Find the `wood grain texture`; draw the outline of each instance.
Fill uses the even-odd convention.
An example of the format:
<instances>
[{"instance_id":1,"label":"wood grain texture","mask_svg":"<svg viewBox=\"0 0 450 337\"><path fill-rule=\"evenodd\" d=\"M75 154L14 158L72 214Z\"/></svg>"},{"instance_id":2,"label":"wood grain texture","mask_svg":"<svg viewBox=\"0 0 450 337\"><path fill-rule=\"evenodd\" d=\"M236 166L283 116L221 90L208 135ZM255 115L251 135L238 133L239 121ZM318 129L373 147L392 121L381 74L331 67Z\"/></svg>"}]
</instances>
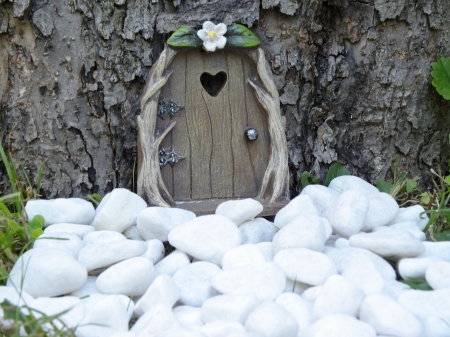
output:
<instances>
[{"instance_id":1,"label":"wood grain texture","mask_svg":"<svg viewBox=\"0 0 450 337\"><path fill-rule=\"evenodd\" d=\"M210 53L194 50L177 53L165 50L154 69L150 73L142 101L144 113L156 119L139 128L140 138L138 174L138 185L144 181L147 187L140 187L140 191L152 204L163 206L174 205L174 199L190 207L209 208L207 201L216 200L213 204L225 200L249 197L256 197L274 205L287 199L287 149L279 107L278 95L265 68L261 71L261 64L265 62L263 54L223 50ZM157 159L159 147L171 149L185 158L173 166L168 164L159 170L154 165L145 165L143 161L151 158L160 165ZM220 91L213 97L203 86L199 78L206 73L213 77L221 72L226 73L226 80ZM159 99L172 100L183 108L174 116L167 116L164 120L157 116L157 104ZM259 134L258 140L251 142L245 138L244 131L250 127L257 129ZM161 194L150 199L149 195L157 194L154 187L148 188L152 181Z\"/></svg>"}]
</instances>

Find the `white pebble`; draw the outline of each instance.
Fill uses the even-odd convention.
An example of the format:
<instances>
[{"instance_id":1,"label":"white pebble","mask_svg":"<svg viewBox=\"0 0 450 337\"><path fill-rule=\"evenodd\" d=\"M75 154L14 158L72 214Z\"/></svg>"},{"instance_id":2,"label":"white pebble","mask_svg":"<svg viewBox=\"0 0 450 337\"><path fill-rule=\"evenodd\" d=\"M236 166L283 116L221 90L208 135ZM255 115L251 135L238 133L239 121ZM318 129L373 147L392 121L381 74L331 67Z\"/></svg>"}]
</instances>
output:
<instances>
[{"instance_id":1,"label":"white pebble","mask_svg":"<svg viewBox=\"0 0 450 337\"><path fill-rule=\"evenodd\" d=\"M216 209L215 214L223 216L231 220L238 226L254 218L263 211L263 206L257 201L248 197L247 199L237 200L232 200L221 203Z\"/></svg>"},{"instance_id":2,"label":"white pebble","mask_svg":"<svg viewBox=\"0 0 450 337\"><path fill-rule=\"evenodd\" d=\"M178 250L175 250L164 258L159 262L155 265L155 269L156 275L166 275L173 276L173 274L181 268L190 264L191 263L189 257L185 253Z\"/></svg>"},{"instance_id":3,"label":"white pebble","mask_svg":"<svg viewBox=\"0 0 450 337\"><path fill-rule=\"evenodd\" d=\"M95 231L95 228L89 225L85 225L66 223L57 223L59 224L54 224L49 226L44 229L45 234L62 232L71 233L78 235L81 239L83 239L85 235L91 232Z\"/></svg>"},{"instance_id":4,"label":"white pebble","mask_svg":"<svg viewBox=\"0 0 450 337\"><path fill-rule=\"evenodd\" d=\"M268 242L272 242L273 238L276 233L276 229L273 223L269 221L264 218L256 218L252 220L247 222L246 222L239 226L239 230L241 231L242 240L242 244Z\"/></svg>"},{"instance_id":5,"label":"white pebble","mask_svg":"<svg viewBox=\"0 0 450 337\"><path fill-rule=\"evenodd\" d=\"M450 288L450 263L445 261L439 261L432 264L427 268L425 276L427 282L434 290Z\"/></svg>"},{"instance_id":6,"label":"white pebble","mask_svg":"<svg viewBox=\"0 0 450 337\"><path fill-rule=\"evenodd\" d=\"M313 203L312 199L307 195L299 195L288 203L286 206L279 210L275 217L274 224L278 229L282 228L297 217L300 216L312 215L320 218L320 213Z\"/></svg>"},{"instance_id":7,"label":"white pebble","mask_svg":"<svg viewBox=\"0 0 450 337\"><path fill-rule=\"evenodd\" d=\"M260 303L257 297L253 294L243 294L241 295L221 295L210 298L203 303L201 311L203 322L208 323L221 320L228 321L237 322L243 325L248 316Z\"/></svg>"},{"instance_id":8,"label":"white pebble","mask_svg":"<svg viewBox=\"0 0 450 337\"><path fill-rule=\"evenodd\" d=\"M56 233L44 233L39 236L32 247L36 249L41 248L48 248L61 250L67 253L75 259L77 259L78 254L84 245L83 241L79 237L78 235L70 233Z\"/></svg>"},{"instance_id":9,"label":"white pebble","mask_svg":"<svg viewBox=\"0 0 450 337\"><path fill-rule=\"evenodd\" d=\"M265 262L266 260L264 255L260 248L253 244L245 244L232 249L225 253L223 257L221 265L223 270L241 267L254 263Z\"/></svg>"}]
</instances>

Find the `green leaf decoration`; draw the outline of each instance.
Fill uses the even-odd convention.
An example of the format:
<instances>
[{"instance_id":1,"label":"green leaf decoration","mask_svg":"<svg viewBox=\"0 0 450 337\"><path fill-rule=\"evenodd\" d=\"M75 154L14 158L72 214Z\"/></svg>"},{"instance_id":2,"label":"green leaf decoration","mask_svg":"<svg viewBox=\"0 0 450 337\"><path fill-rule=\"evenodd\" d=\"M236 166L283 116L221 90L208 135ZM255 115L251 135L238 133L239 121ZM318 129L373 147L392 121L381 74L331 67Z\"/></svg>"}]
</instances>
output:
<instances>
[{"instance_id":1,"label":"green leaf decoration","mask_svg":"<svg viewBox=\"0 0 450 337\"><path fill-rule=\"evenodd\" d=\"M227 33L223 36L227 37L226 48L256 48L260 45L260 41L258 37L246 27L240 24L233 24L227 27Z\"/></svg>"},{"instance_id":2,"label":"green leaf decoration","mask_svg":"<svg viewBox=\"0 0 450 337\"><path fill-rule=\"evenodd\" d=\"M407 193L411 193L417 186L417 180L413 179L408 179L406 182L406 189Z\"/></svg>"},{"instance_id":3,"label":"green leaf decoration","mask_svg":"<svg viewBox=\"0 0 450 337\"><path fill-rule=\"evenodd\" d=\"M320 184L319 179L312 174L306 171L304 171L301 175L301 183L302 189L311 184Z\"/></svg>"},{"instance_id":4,"label":"green leaf decoration","mask_svg":"<svg viewBox=\"0 0 450 337\"><path fill-rule=\"evenodd\" d=\"M376 188L381 192L387 193L390 194L392 190L393 186L391 183L381 180L380 180L375 183Z\"/></svg>"},{"instance_id":5,"label":"green leaf decoration","mask_svg":"<svg viewBox=\"0 0 450 337\"><path fill-rule=\"evenodd\" d=\"M167 43L169 47L175 50L179 50L185 48L192 48L199 47L203 45L203 41L197 36L197 32L194 28L183 26L175 31L168 40Z\"/></svg>"},{"instance_id":6,"label":"green leaf decoration","mask_svg":"<svg viewBox=\"0 0 450 337\"><path fill-rule=\"evenodd\" d=\"M450 58L438 58L437 62L432 64L432 68L431 74L433 78L432 84L436 89L446 100L450 100Z\"/></svg>"},{"instance_id":7,"label":"green leaf decoration","mask_svg":"<svg viewBox=\"0 0 450 337\"><path fill-rule=\"evenodd\" d=\"M331 165L327 173L324 185L328 187L331 181L332 180L337 177L346 175L350 175L350 173L341 163L337 162Z\"/></svg>"},{"instance_id":8,"label":"green leaf decoration","mask_svg":"<svg viewBox=\"0 0 450 337\"><path fill-rule=\"evenodd\" d=\"M43 216L38 214L39 215L35 215L29 224L29 229L32 231L36 229L41 229L44 227L45 221Z\"/></svg>"},{"instance_id":9,"label":"green leaf decoration","mask_svg":"<svg viewBox=\"0 0 450 337\"><path fill-rule=\"evenodd\" d=\"M425 279L421 278L410 277L408 280L400 280L400 282L401 282L408 285L409 286L413 289L420 290L433 290L426 281Z\"/></svg>"}]
</instances>

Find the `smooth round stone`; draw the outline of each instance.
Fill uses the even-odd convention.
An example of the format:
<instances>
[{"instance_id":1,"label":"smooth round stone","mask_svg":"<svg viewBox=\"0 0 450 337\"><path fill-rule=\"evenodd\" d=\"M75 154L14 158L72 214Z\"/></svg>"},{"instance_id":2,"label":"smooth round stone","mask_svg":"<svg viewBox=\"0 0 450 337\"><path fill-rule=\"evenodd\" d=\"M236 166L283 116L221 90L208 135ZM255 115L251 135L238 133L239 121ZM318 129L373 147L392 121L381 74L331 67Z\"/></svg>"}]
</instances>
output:
<instances>
[{"instance_id":1,"label":"smooth round stone","mask_svg":"<svg viewBox=\"0 0 450 337\"><path fill-rule=\"evenodd\" d=\"M383 290L382 288L381 294L385 295L397 301L397 300L401 293L403 293L403 292L411 289L409 286L404 283L400 282L396 280L385 280Z\"/></svg>"},{"instance_id":2,"label":"smooth round stone","mask_svg":"<svg viewBox=\"0 0 450 337\"><path fill-rule=\"evenodd\" d=\"M312 199L307 195L299 195L288 203L286 206L279 210L275 217L274 221L274 225L279 229L283 228L286 225L299 216L312 215L320 218L320 213L313 203Z\"/></svg>"},{"instance_id":3,"label":"smooth round stone","mask_svg":"<svg viewBox=\"0 0 450 337\"><path fill-rule=\"evenodd\" d=\"M342 238L338 238L335 242L335 247L336 249L340 249L346 247L350 247L350 245L348 239Z\"/></svg>"},{"instance_id":4,"label":"smooth round stone","mask_svg":"<svg viewBox=\"0 0 450 337\"><path fill-rule=\"evenodd\" d=\"M324 288L324 286L315 286L307 289L301 294L302 295L300 296L313 305L317 298Z\"/></svg>"},{"instance_id":5,"label":"smooth round stone","mask_svg":"<svg viewBox=\"0 0 450 337\"><path fill-rule=\"evenodd\" d=\"M337 269L332 259L322 253L303 248L288 248L279 251L275 256L273 261L281 267L287 278L311 285L320 285L324 283L330 275L337 274Z\"/></svg>"},{"instance_id":6,"label":"smooth round stone","mask_svg":"<svg viewBox=\"0 0 450 337\"><path fill-rule=\"evenodd\" d=\"M120 233L127 229L129 227L136 224L136 220L139 213L147 207L146 202L141 197L127 189L121 188L117 188L103 197L95 212L95 216L91 224L98 230L107 230L116 231Z\"/></svg>"},{"instance_id":7,"label":"smooth round stone","mask_svg":"<svg viewBox=\"0 0 450 337\"><path fill-rule=\"evenodd\" d=\"M424 331L424 336L441 337L446 337L450 336L450 327L447 321L441 318L440 318L433 316L428 316L422 320L423 327Z\"/></svg>"},{"instance_id":8,"label":"smooth round stone","mask_svg":"<svg viewBox=\"0 0 450 337\"><path fill-rule=\"evenodd\" d=\"M428 267L434 263L441 260L436 257L415 257L417 258L401 259L397 262L397 268L398 272L402 278L402 279L406 280L413 277L425 278L425 273Z\"/></svg>"},{"instance_id":9,"label":"smooth round stone","mask_svg":"<svg viewBox=\"0 0 450 337\"><path fill-rule=\"evenodd\" d=\"M75 259L77 258L79 252L84 245L83 241L75 234L62 232L58 233L44 233L40 235L34 243L33 246L34 249L42 248L57 249L63 251L67 253Z\"/></svg>"},{"instance_id":10,"label":"smooth round stone","mask_svg":"<svg viewBox=\"0 0 450 337\"><path fill-rule=\"evenodd\" d=\"M244 324L249 314L258 306L260 302L254 294L243 294L241 295L221 295L213 297L205 301L202 306L201 313L203 322L208 323L216 321L228 321L237 322L241 324Z\"/></svg>"},{"instance_id":11,"label":"smooth round stone","mask_svg":"<svg viewBox=\"0 0 450 337\"><path fill-rule=\"evenodd\" d=\"M112 334L114 335L108 336L111 337L136 337L138 336L134 333L129 331L122 331L124 332L119 332ZM116 3L117 5L117 2Z\"/></svg>"},{"instance_id":12,"label":"smooth round stone","mask_svg":"<svg viewBox=\"0 0 450 337\"><path fill-rule=\"evenodd\" d=\"M199 330L209 337L227 337L231 334L236 333L245 333L246 331L243 325L239 323L235 322L225 321L217 321L209 323L202 326Z\"/></svg>"},{"instance_id":13,"label":"smooth round stone","mask_svg":"<svg viewBox=\"0 0 450 337\"><path fill-rule=\"evenodd\" d=\"M55 326L62 330L65 327L71 329L77 327L81 322L85 314L85 311L82 305L80 305L80 298L73 296L66 296L55 298L47 297L42 297L34 299L28 306L33 309L32 313L34 317L40 319L43 315L50 316L54 316L58 315L58 319L52 322ZM44 327L51 329L51 325L45 322Z\"/></svg>"},{"instance_id":14,"label":"smooth round stone","mask_svg":"<svg viewBox=\"0 0 450 337\"><path fill-rule=\"evenodd\" d=\"M89 202L80 198L71 198L67 199L63 198L56 198L58 199L44 200L29 200L26 204L25 209L28 219L33 219L34 216L39 214L43 216L45 220L44 226L61 223L65 223L89 225L94 217L95 211L93 205Z\"/></svg>"},{"instance_id":15,"label":"smooth round stone","mask_svg":"<svg viewBox=\"0 0 450 337\"><path fill-rule=\"evenodd\" d=\"M202 308L190 306L178 306L173 309L173 313L174 313L177 319L183 327L198 327L204 325L202 317Z\"/></svg>"},{"instance_id":16,"label":"smooth round stone","mask_svg":"<svg viewBox=\"0 0 450 337\"><path fill-rule=\"evenodd\" d=\"M324 226L320 217L312 215L303 215L297 217L278 231L274 237L272 243L272 249L275 254L281 250L287 248L305 248L316 251L322 251L326 240Z\"/></svg>"},{"instance_id":17,"label":"smooth round stone","mask_svg":"<svg viewBox=\"0 0 450 337\"><path fill-rule=\"evenodd\" d=\"M288 278L286 278L286 282L285 291L283 292L293 293L299 295L301 295L303 292L312 287L311 285L307 284L294 280L292 280Z\"/></svg>"},{"instance_id":18,"label":"smooth round stone","mask_svg":"<svg viewBox=\"0 0 450 337\"><path fill-rule=\"evenodd\" d=\"M146 241L148 247L147 250L142 256L150 260L155 264L159 262L164 258L165 250L163 243L159 240L157 239L154 239Z\"/></svg>"},{"instance_id":19,"label":"smooth round stone","mask_svg":"<svg viewBox=\"0 0 450 337\"><path fill-rule=\"evenodd\" d=\"M84 236L83 241L85 245L94 244L99 244L110 243L120 241L124 241L128 239L122 234L114 231L110 231L104 230L102 231L94 231L87 234Z\"/></svg>"},{"instance_id":20,"label":"smooth round stone","mask_svg":"<svg viewBox=\"0 0 450 337\"><path fill-rule=\"evenodd\" d=\"M334 261L339 273L342 273L348 264L351 264L355 258L362 257L366 257L370 259L375 266L379 273L386 279L390 279L394 280L396 277L395 271L391 265L385 260L379 256L366 249L359 248L353 247L344 247L340 249L331 249L324 253L328 256Z\"/></svg>"},{"instance_id":21,"label":"smooth round stone","mask_svg":"<svg viewBox=\"0 0 450 337\"><path fill-rule=\"evenodd\" d=\"M386 227L388 226L380 226L382 227L377 227L372 230L372 232L385 231L389 231L393 229L395 230L406 231L413 235L414 236L420 241L422 241L422 242L426 240L426 234L419 230L398 229L392 226Z\"/></svg>"},{"instance_id":22,"label":"smooth round stone","mask_svg":"<svg viewBox=\"0 0 450 337\"><path fill-rule=\"evenodd\" d=\"M95 231L95 228L89 225L85 225L66 223L57 223L59 224L54 224L49 226L44 229L44 234L57 233L63 232L67 233L71 233L76 235L80 237L80 239L84 239L85 235L91 232Z\"/></svg>"},{"instance_id":23,"label":"smooth round stone","mask_svg":"<svg viewBox=\"0 0 450 337\"><path fill-rule=\"evenodd\" d=\"M286 282L286 276L279 266L272 262L262 262L264 263L253 264L238 268L222 271L212 279L212 285L216 290L225 295L244 294L254 294L261 300L273 300L284 291Z\"/></svg>"},{"instance_id":24,"label":"smooth round stone","mask_svg":"<svg viewBox=\"0 0 450 337\"><path fill-rule=\"evenodd\" d=\"M242 240L241 244L248 244L252 243L254 244L264 242L272 242L273 238L276 233L276 229L273 223L263 218L256 218L252 220L244 223L239 226L239 229L241 233Z\"/></svg>"},{"instance_id":25,"label":"smooth round stone","mask_svg":"<svg viewBox=\"0 0 450 337\"><path fill-rule=\"evenodd\" d=\"M405 222L396 224L386 227L385 226L381 227L374 228L373 232L374 231L388 229L392 229L405 230L409 232L415 236L421 241L426 241L426 237L425 233L418 229L418 228L414 222L410 221L409 222Z\"/></svg>"},{"instance_id":26,"label":"smooth round stone","mask_svg":"<svg viewBox=\"0 0 450 337\"><path fill-rule=\"evenodd\" d=\"M163 242L168 241L168 234L172 229L195 218L196 216L193 212L181 209L161 207L148 207L140 212L137 217L137 227L140 234L145 240L157 239Z\"/></svg>"},{"instance_id":27,"label":"smooth round stone","mask_svg":"<svg viewBox=\"0 0 450 337\"><path fill-rule=\"evenodd\" d=\"M12 287L0 286L0 304L6 300L13 305L17 306L30 305L34 300L32 296L23 291L21 291ZM0 330L2 326L5 331L12 329L15 323L13 319L4 319L4 312L2 308L0 308Z\"/></svg>"},{"instance_id":28,"label":"smooth round stone","mask_svg":"<svg viewBox=\"0 0 450 337\"><path fill-rule=\"evenodd\" d=\"M254 332L258 333L262 336L269 337L296 337L298 332L298 324L294 316L280 304L270 301L266 301L257 307L248 317L245 323L245 328L250 332Z\"/></svg>"},{"instance_id":29,"label":"smooth round stone","mask_svg":"<svg viewBox=\"0 0 450 337\"><path fill-rule=\"evenodd\" d=\"M48 297L64 295L82 287L87 278L87 271L85 267L68 254L61 250L46 248L41 248L37 249L32 249L26 252L18 259L10 273L7 283L7 285L24 291L33 297Z\"/></svg>"},{"instance_id":30,"label":"smooth round stone","mask_svg":"<svg viewBox=\"0 0 450 337\"><path fill-rule=\"evenodd\" d=\"M330 239L333 233L333 226L332 228L331 224L326 218L322 217L321 218L325 231L325 236L326 240Z\"/></svg>"},{"instance_id":31,"label":"smooth round stone","mask_svg":"<svg viewBox=\"0 0 450 337\"><path fill-rule=\"evenodd\" d=\"M110 266L118 262L135 257L139 256L145 253L147 249L147 243L140 241L124 240L126 241L120 241L109 243L87 245L81 249L78 255L78 261L89 271Z\"/></svg>"},{"instance_id":32,"label":"smooth round stone","mask_svg":"<svg viewBox=\"0 0 450 337\"><path fill-rule=\"evenodd\" d=\"M215 276L221 272L221 269L214 264L207 262L195 262L178 270L173 276L173 280L179 290L180 296L179 301L183 304L197 307L201 307L206 300L211 297L217 295L217 293L211 285L211 281Z\"/></svg>"},{"instance_id":33,"label":"smooth round stone","mask_svg":"<svg viewBox=\"0 0 450 337\"><path fill-rule=\"evenodd\" d=\"M361 230L366 232L370 231L376 227L382 226L386 225L396 217L399 211L399 206L395 199L386 193L380 192L372 193L366 195L369 201L369 207L365 219L364 223Z\"/></svg>"},{"instance_id":34,"label":"smooth round stone","mask_svg":"<svg viewBox=\"0 0 450 337\"><path fill-rule=\"evenodd\" d=\"M369 206L369 200L366 195L361 192L354 190L348 190L339 195L339 197L330 206L325 213L325 217L330 223L336 233L343 237L347 238L354 234L358 233L361 229L364 223Z\"/></svg>"},{"instance_id":35,"label":"smooth round stone","mask_svg":"<svg viewBox=\"0 0 450 337\"><path fill-rule=\"evenodd\" d=\"M155 265L155 269L156 275L166 275L173 276L177 271L183 267L188 265L191 263L189 258L186 253L182 252L178 250L175 250L164 258L159 262Z\"/></svg>"},{"instance_id":36,"label":"smooth round stone","mask_svg":"<svg viewBox=\"0 0 450 337\"><path fill-rule=\"evenodd\" d=\"M297 322L299 329L297 334L301 336L304 335L311 323L312 317L312 307L310 303L299 295L292 293L284 293L279 295L275 301L277 303L281 305L289 312L293 315Z\"/></svg>"},{"instance_id":37,"label":"smooth round stone","mask_svg":"<svg viewBox=\"0 0 450 337\"><path fill-rule=\"evenodd\" d=\"M352 260L352 263L346 265L342 273L342 276L360 286L366 295L377 293L381 292L385 284L384 279L378 271L375 266L369 258L365 257L357 257Z\"/></svg>"},{"instance_id":38,"label":"smooth round stone","mask_svg":"<svg viewBox=\"0 0 450 337\"><path fill-rule=\"evenodd\" d=\"M399 304L418 317L425 317L431 315L442 318L446 320L450 317L450 288L428 291L411 290L403 292L398 299Z\"/></svg>"},{"instance_id":39,"label":"smooth round stone","mask_svg":"<svg viewBox=\"0 0 450 337\"><path fill-rule=\"evenodd\" d=\"M139 337L150 336L159 336L163 333L175 328L180 328L181 326L171 309L165 306L155 306L149 310L137 320L135 324L131 327L130 331L135 332Z\"/></svg>"},{"instance_id":40,"label":"smooth round stone","mask_svg":"<svg viewBox=\"0 0 450 337\"><path fill-rule=\"evenodd\" d=\"M359 317L361 321L366 322L374 328L378 334L383 334L402 337L418 337L423 336L422 331L422 326L420 322L415 316L392 299L386 296L379 294L373 294L366 297L363 301L361 305Z\"/></svg>"},{"instance_id":41,"label":"smooth round stone","mask_svg":"<svg viewBox=\"0 0 450 337\"><path fill-rule=\"evenodd\" d=\"M312 312L315 319L319 319L328 315L337 314L344 314L356 317L359 311L361 303L365 295L362 289L355 283L339 275L333 275L328 278L314 303Z\"/></svg>"},{"instance_id":42,"label":"smooth round stone","mask_svg":"<svg viewBox=\"0 0 450 337\"><path fill-rule=\"evenodd\" d=\"M262 262L266 261L264 254L256 245L252 244L245 244L232 249L225 253L223 257L221 265L223 270L226 270L245 266L250 264Z\"/></svg>"},{"instance_id":43,"label":"smooth round stone","mask_svg":"<svg viewBox=\"0 0 450 337\"><path fill-rule=\"evenodd\" d=\"M255 245L263 252L263 253L265 257L266 261L271 262L269 261L273 261L274 255L272 249L272 242L262 242Z\"/></svg>"},{"instance_id":44,"label":"smooth round stone","mask_svg":"<svg viewBox=\"0 0 450 337\"><path fill-rule=\"evenodd\" d=\"M388 229L369 233L364 233L353 235L348 239L351 246L367 249L383 257L415 257L420 255L425 252L425 247L420 240L410 233L408 231L395 229Z\"/></svg>"},{"instance_id":45,"label":"smooth round stone","mask_svg":"<svg viewBox=\"0 0 450 337\"><path fill-rule=\"evenodd\" d=\"M108 268L98 276L96 283L97 287L102 293L109 294L121 294L129 296L139 296L144 294L154 279L154 270L153 263L144 257L134 257L118 263Z\"/></svg>"},{"instance_id":46,"label":"smooth round stone","mask_svg":"<svg viewBox=\"0 0 450 337\"><path fill-rule=\"evenodd\" d=\"M127 239L132 240L136 240L145 241L143 238L140 234L136 225L135 225L128 227L123 233L123 234Z\"/></svg>"},{"instance_id":47,"label":"smooth round stone","mask_svg":"<svg viewBox=\"0 0 450 337\"><path fill-rule=\"evenodd\" d=\"M335 314L324 317L312 324L307 331L306 336L310 337L348 337L352 336L359 337L376 337L377 335L373 327L372 327L366 323L360 321L350 315L340 314Z\"/></svg>"},{"instance_id":48,"label":"smooth round stone","mask_svg":"<svg viewBox=\"0 0 450 337\"><path fill-rule=\"evenodd\" d=\"M177 327L179 328L174 328L159 334L158 333L158 337L210 337L198 330L193 328L189 329L188 329L181 327Z\"/></svg>"},{"instance_id":49,"label":"smooth round stone","mask_svg":"<svg viewBox=\"0 0 450 337\"><path fill-rule=\"evenodd\" d=\"M330 183L328 187L333 190L339 193L342 193L349 190L353 190L358 191L365 194L374 193L380 193L378 189L374 186L362 179L358 177L350 175L340 176L333 179Z\"/></svg>"},{"instance_id":50,"label":"smooth round stone","mask_svg":"<svg viewBox=\"0 0 450 337\"><path fill-rule=\"evenodd\" d=\"M171 277L167 275L162 275L157 277L146 291L144 295L137 301L134 312L135 316L140 317L153 307L162 306L169 308L172 308L173 306L178 300L180 296L180 293L175 283Z\"/></svg>"},{"instance_id":51,"label":"smooth round stone","mask_svg":"<svg viewBox=\"0 0 450 337\"><path fill-rule=\"evenodd\" d=\"M325 186L317 184L307 185L301 192L300 195L308 195L311 199L321 215L324 215L329 206L333 203L336 198L338 197L339 193Z\"/></svg>"},{"instance_id":52,"label":"smooth round stone","mask_svg":"<svg viewBox=\"0 0 450 337\"><path fill-rule=\"evenodd\" d=\"M195 218L173 229L169 234L168 238L171 245L184 252L200 260L210 262L220 266L223 257L225 253L241 244L241 233L235 223L225 217L218 215L208 215Z\"/></svg>"},{"instance_id":53,"label":"smooth round stone","mask_svg":"<svg viewBox=\"0 0 450 337\"><path fill-rule=\"evenodd\" d=\"M250 198L246 199L238 200L232 200L221 203L216 209L215 214L223 216L231 220L238 226L254 218L264 210L262 204L255 200Z\"/></svg>"},{"instance_id":54,"label":"smooth round stone","mask_svg":"<svg viewBox=\"0 0 450 337\"><path fill-rule=\"evenodd\" d=\"M95 294L87 298L80 301L85 309L85 315L76 331L77 336L110 336L118 332L124 332L128 331L128 326L130 317L127 311L128 308L132 302L126 297L122 297L121 295L105 295Z\"/></svg>"},{"instance_id":55,"label":"smooth round stone","mask_svg":"<svg viewBox=\"0 0 450 337\"><path fill-rule=\"evenodd\" d=\"M426 251L419 257L434 257L447 262L450 262L450 241L433 242L427 242L429 241L423 242L424 247L425 245Z\"/></svg>"},{"instance_id":56,"label":"smooth round stone","mask_svg":"<svg viewBox=\"0 0 450 337\"><path fill-rule=\"evenodd\" d=\"M429 220L428 216L426 214L420 215L426 211L422 206L418 205L408 207L404 208L400 208L397 216L388 224L390 225L403 222L412 221L416 222L416 224L419 230L423 230L426 226Z\"/></svg>"},{"instance_id":57,"label":"smooth round stone","mask_svg":"<svg viewBox=\"0 0 450 337\"><path fill-rule=\"evenodd\" d=\"M82 287L72 292L69 294L80 298L88 296L92 294L97 294L101 291L97 288L96 284L97 276L88 276L86 281Z\"/></svg>"},{"instance_id":58,"label":"smooth round stone","mask_svg":"<svg viewBox=\"0 0 450 337\"><path fill-rule=\"evenodd\" d=\"M432 264L427 268L425 276L427 282L434 290L450 288L450 263L445 261L439 261Z\"/></svg>"}]
</instances>

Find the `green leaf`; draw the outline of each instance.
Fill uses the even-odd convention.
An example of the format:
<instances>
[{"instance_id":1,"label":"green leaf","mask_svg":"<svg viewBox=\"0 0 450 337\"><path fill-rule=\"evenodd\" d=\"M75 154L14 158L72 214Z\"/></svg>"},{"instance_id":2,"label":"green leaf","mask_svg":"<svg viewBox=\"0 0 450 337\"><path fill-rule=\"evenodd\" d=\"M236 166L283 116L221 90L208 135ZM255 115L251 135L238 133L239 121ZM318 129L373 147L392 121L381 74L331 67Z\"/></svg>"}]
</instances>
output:
<instances>
[{"instance_id":1,"label":"green leaf","mask_svg":"<svg viewBox=\"0 0 450 337\"><path fill-rule=\"evenodd\" d=\"M36 229L41 229L44 227L45 221L45 220L43 216L38 214L37 216L36 214L28 225L30 230L32 231Z\"/></svg>"},{"instance_id":2,"label":"green leaf","mask_svg":"<svg viewBox=\"0 0 450 337\"><path fill-rule=\"evenodd\" d=\"M433 78L432 84L436 89L446 100L450 100L450 58L438 58L437 62L432 64L432 68L431 74Z\"/></svg>"},{"instance_id":3,"label":"green leaf","mask_svg":"<svg viewBox=\"0 0 450 337\"><path fill-rule=\"evenodd\" d=\"M447 175L444 179L444 182L448 184L450 184L450 174L448 177Z\"/></svg>"},{"instance_id":4,"label":"green leaf","mask_svg":"<svg viewBox=\"0 0 450 337\"><path fill-rule=\"evenodd\" d=\"M32 231L31 230L30 237L31 237L35 239L37 239L43 232L44 231L40 228L37 228Z\"/></svg>"},{"instance_id":5,"label":"green leaf","mask_svg":"<svg viewBox=\"0 0 450 337\"><path fill-rule=\"evenodd\" d=\"M378 180L375 184L375 185L380 192L383 192L389 194L391 193L393 186L391 183L381 180Z\"/></svg>"},{"instance_id":6,"label":"green leaf","mask_svg":"<svg viewBox=\"0 0 450 337\"><path fill-rule=\"evenodd\" d=\"M406 191L407 193L411 193L417 186L417 181L413 179L408 179L406 182Z\"/></svg>"},{"instance_id":7,"label":"green leaf","mask_svg":"<svg viewBox=\"0 0 450 337\"><path fill-rule=\"evenodd\" d=\"M197 30L190 27L183 26L175 31L168 40L167 43L169 47L175 50L179 50L185 48L190 48L199 47L203 45L203 41L197 36Z\"/></svg>"},{"instance_id":8,"label":"green leaf","mask_svg":"<svg viewBox=\"0 0 450 337\"><path fill-rule=\"evenodd\" d=\"M101 201L103 197L99 194L95 193L91 195L89 195L86 197L96 205L98 206Z\"/></svg>"},{"instance_id":9,"label":"green leaf","mask_svg":"<svg viewBox=\"0 0 450 337\"><path fill-rule=\"evenodd\" d=\"M327 186L330 184L331 180L332 180L337 177L346 175L350 175L350 173L341 163L337 162L331 165L328 170L325 181L324 185Z\"/></svg>"},{"instance_id":10,"label":"green leaf","mask_svg":"<svg viewBox=\"0 0 450 337\"><path fill-rule=\"evenodd\" d=\"M445 231L438 233L434 233L433 236L436 241L450 241L450 231ZM430 240L431 242L431 239Z\"/></svg>"},{"instance_id":11,"label":"green leaf","mask_svg":"<svg viewBox=\"0 0 450 337\"><path fill-rule=\"evenodd\" d=\"M401 282L408 285L409 286L413 289L422 290L433 290L428 284L425 279L410 277L412 278L408 278L408 280L400 280L400 282Z\"/></svg>"},{"instance_id":12,"label":"green leaf","mask_svg":"<svg viewBox=\"0 0 450 337\"><path fill-rule=\"evenodd\" d=\"M304 171L301 175L301 181L302 189L311 184L319 184L320 182L317 177L316 177L312 174L306 171Z\"/></svg>"},{"instance_id":13,"label":"green leaf","mask_svg":"<svg viewBox=\"0 0 450 337\"><path fill-rule=\"evenodd\" d=\"M260 41L258 37L246 27L240 24L233 24L227 27L227 32L224 36L227 38L226 47L231 48L255 48L260 45Z\"/></svg>"},{"instance_id":14,"label":"green leaf","mask_svg":"<svg viewBox=\"0 0 450 337\"><path fill-rule=\"evenodd\" d=\"M430 203L431 199L431 195L427 192L424 192L420 194L420 203L423 205L428 205Z\"/></svg>"}]
</instances>

